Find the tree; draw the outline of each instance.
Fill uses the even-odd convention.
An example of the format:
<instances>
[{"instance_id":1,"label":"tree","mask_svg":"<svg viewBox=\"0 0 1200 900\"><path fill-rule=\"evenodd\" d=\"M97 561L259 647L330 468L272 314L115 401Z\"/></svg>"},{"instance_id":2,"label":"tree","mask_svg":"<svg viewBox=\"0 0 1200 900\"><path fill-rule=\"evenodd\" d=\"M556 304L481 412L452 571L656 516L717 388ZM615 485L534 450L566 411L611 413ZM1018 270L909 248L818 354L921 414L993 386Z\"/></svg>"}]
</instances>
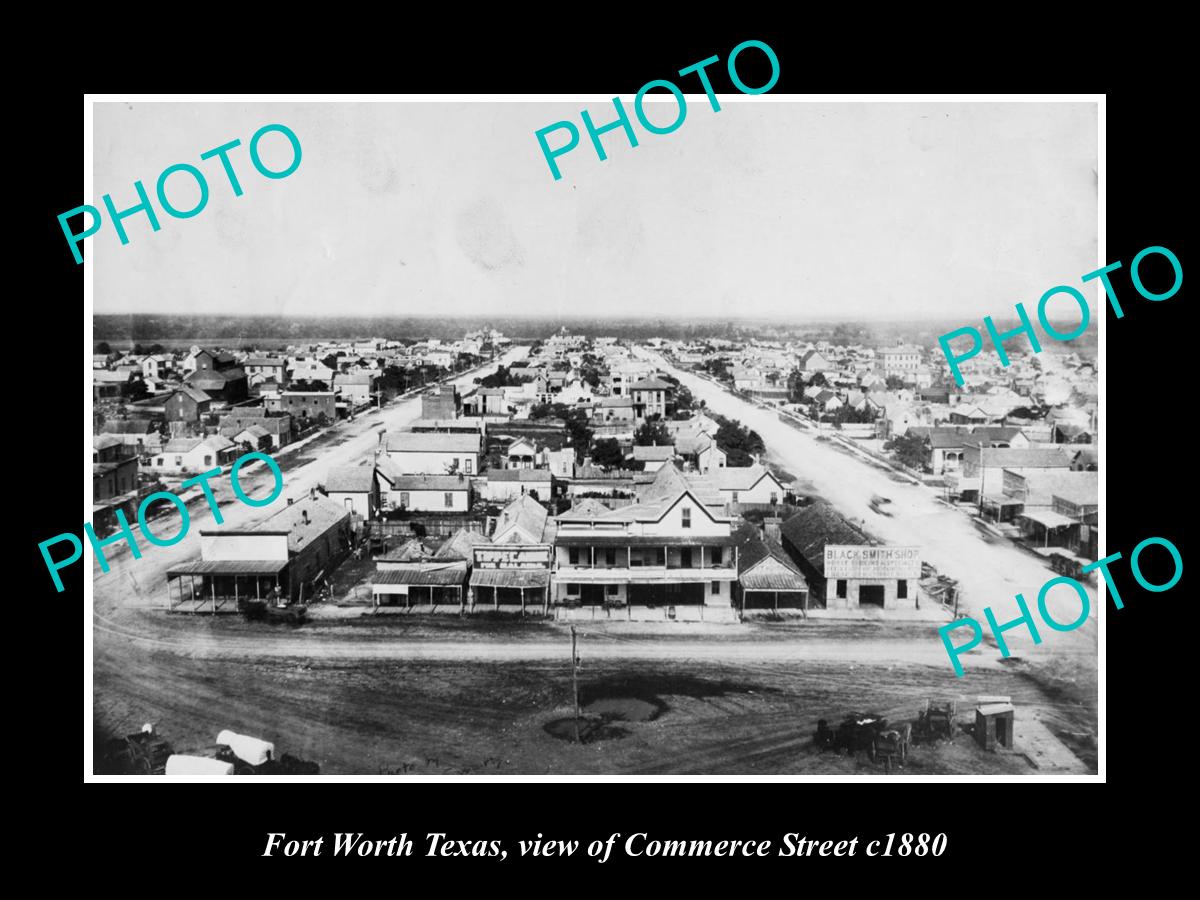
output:
<instances>
[{"instance_id":1,"label":"tree","mask_svg":"<svg viewBox=\"0 0 1200 900\"><path fill-rule=\"evenodd\" d=\"M612 438L603 438L596 441L592 449L592 460L595 465L605 468L620 468L624 461L624 456L616 439Z\"/></svg>"},{"instance_id":2,"label":"tree","mask_svg":"<svg viewBox=\"0 0 1200 900\"><path fill-rule=\"evenodd\" d=\"M111 347L107 342L101 341L96 346L96 353L99 354L107 355L111 353Z\"/></svg>"},{"instance_id":3,"label":"tree","mask_svg":"<svg viewBox=\"0 0 1200 900\"><path fill-rule=\"evenodd\" d=\"M728 466L742 467L754 464L753 455L765 453L765 443L757 433L742 426L739 421L717 417L719 425L715 438L719 448L725 452Z\"/></svg>"},{"instance_id":4,"label":"tree","mask_svg":"<svg viewBox=\"0 0 1200 900\"><path fill-rule=\"evenodd\" d=\"M331 353L322 360L323 365L336 373L338 370L338 357L334 354Z\"/></svg>"},{"instance_id":5,"label":"tree","mask_svg":"<svg viewBox=\"0 0 1200 900\"><path fill-rule=\"evenodd\" d=\"M637 446L668 446L674 444L670 433L662 422L652 421L647 421L634 432L633 443Z\"/></svg>"},{"instance_id":6,"label":"tree","mask_svg":"<svg viewBox=\"0 0 1200 900\"><path fill-rule=\"evenodd\" d=\"M807 386L827 387L829 383L823 372L817 372L807 381Z\"/></svg>"},{"instance_id":7,"label":"tree","mask_svg":"<svg viewBox=\"0 0 1200 900\"><path fill-rule=\"evenodd\" d=\"M905 388L905 383L903 379L896 375L887 375L885 381L887 391L888 390L899 390Z\"/></svg>"},{"instance_id":8,"label":"tree","mask_svg":"<svg viewBox=\"0 0 1200 900\"><path fill-rule=\"evenodd\" d=\"M930 459L930 446L926 438L912 433L907 433L893 438L885 443L883 449L891 453L896 460L902 464L916 470L924 470L928 467Z\"/></svg>"}]
</instances>

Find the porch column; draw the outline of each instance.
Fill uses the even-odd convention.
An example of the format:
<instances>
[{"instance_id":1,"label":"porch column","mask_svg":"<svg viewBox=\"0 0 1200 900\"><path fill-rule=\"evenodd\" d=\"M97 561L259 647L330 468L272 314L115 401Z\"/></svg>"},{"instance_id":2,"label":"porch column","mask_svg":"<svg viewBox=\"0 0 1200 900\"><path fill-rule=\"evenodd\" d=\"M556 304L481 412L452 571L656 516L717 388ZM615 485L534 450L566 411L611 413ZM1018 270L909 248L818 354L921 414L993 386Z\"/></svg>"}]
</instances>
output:
<instances>
[{"instance_id":1,"label":"porch column","mask_svg":"<svg viewBox=\"0 0 1200 900\"><path fill-rule=\"evenodd\" d=\"M459 589L460 599L460 616L465 614L465 608L466 596L463 592L461 585ZM474 587L468 588L468 592L473 595Z\"/></svg>"},{"instance_id":2,"label":"porch column","mask_svg":"<svg viewBox=\"0 0 1200 900\"><path fill-rule=\"evenodd\" d=\"M235 605L235 611L238 607L239 603L239 599L237 583L237 576L234 576L234 583Z\"/></svg>"},{"instance_id":3,"label":"porch column","mask_svg":"<svg viewBox=\"0 0 1200 900\"><path fill-rule=\"evenodd\" d=\"M499 590L498 586L493 586L492 591L493 589L494 610L498 611L499 607L499 601L498 603L499 594Z\"/></svg>"},{"instance_id":4,"label":"porch column","mask_svg":"<svg viewBox=\"0 0 1200 900\"><path fill-rule=\"evenodd\" d=\"M216 593L215 588L216 580L215 575L211 581L212 589L211 587L212 605L212 614L215 615L216 611Z\"/></svg>"},{"instance_id":5,"label":"porch column","mask_svg":"<svg viewBox=\"0 0 1200 900\"><path fill-rule=\"evenodd\" d=\"M526 588L522 586L520 589L521 601L521 615L524 616L525 615L526 593Z\"/></svg>"}]
</instances>

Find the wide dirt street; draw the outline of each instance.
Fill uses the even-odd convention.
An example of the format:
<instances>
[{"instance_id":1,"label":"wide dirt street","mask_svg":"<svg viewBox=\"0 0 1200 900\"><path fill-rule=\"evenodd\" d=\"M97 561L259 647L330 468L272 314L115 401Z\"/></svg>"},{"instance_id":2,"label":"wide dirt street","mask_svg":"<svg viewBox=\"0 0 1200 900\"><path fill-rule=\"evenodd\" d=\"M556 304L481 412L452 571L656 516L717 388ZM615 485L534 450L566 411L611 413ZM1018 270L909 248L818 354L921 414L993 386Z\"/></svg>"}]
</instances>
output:
<instances>
[{"instance_id":1,"label":"wide dirt street","mask_svg":"<svg viewBox=\"0 0 1200 900\"><path fill-rule=\"evenodd\" d=\"M671 366L659 354L645 353L718 413L738 420L762 435L771 456L849 518L862 521L866 531L888 543L920 546L923 558L942 573L959 580L961 588L960 615L972 615L984 626L985 643L961 658L968 675L981 658L998 654L984 618L983 608L990 607L1001 625L1020 615L1014 595L1021 593L1036 618L1039 588L1056 575L1039 559L1006 541L981 532L963 513L940 503L934 490L907 482L831 443L782 422L775 411L762 409L705 379ZM1043 642L1035 647L1024 625L1004 633L1013 653L1034 661L1068 652L1095 657L1098 627L1096 591L1087 585L1092 614L1081 627L1068 633L1054 631L1038 622ZM1047 608L1058 622L1075 622L1081 610L1078 595L1070 587L1058 586L1047 595ZM872 510L870 504L875 495L889 498L888 517ZM955 643L964 643L971 632L965 627L954 635Z\"/></svg>"},{"instance_id":2,"label":"wide dirt street","mask_svg":"<svg viewBox=\"0 0 1200 900\"><path fill-rule=\"evenodd\" d=\"M1023 754L984 754L961 732L953 742L914 747L904 774L1035 774L1096 771L1095 631L1047 635L1048 654L1035 662L1020 644L1019 659L1002 662L993 646L969 656L966 678L955 678L932 623L817 621L736 625L581 623L580 700L591 722L606 721L580 745L561 738L573 728L568 629L559 624L499 617L353 617L315 621L296 629L226 617L171 615L149 607L164 603L166 568L198 554L196 531L174 548L148 547L140 560L118 551L107 575L95 570L95 604L85 634L93 640L93 721L96 746L152 722L177 751L204 748L224 727L272 740L280 751L319 763L322 774L822 773L883 774L864 757L819 753L810 742L819 718L835 724L852 712L875 712L897 722L911 720L929 697L958 700L967 723L975 695L1009 695L1017 705L1017 739L1074 751L1034 765ZM928 492L894 482L873 467L835 451L684 372L678 375L716 410L741 419L759 431L783 464L887 541L922 544L934 565L967 583L968 597L983 605L987 590L1035 592L1050 574L1009 545L985 543L962 516L935 503ZM306 493L332 466L354 464L371 456L381 429L398 427L419 416L419 398L411 398L347 424L278 458L285 471L285 497ZM217 494L229 527L248 527L272 513L236 503L227 488ZM897 518L874 522L866 503L875 492L892 498ZM193 506L193 529L213 527L203 500Z\"/></svg>"}]
</instances>

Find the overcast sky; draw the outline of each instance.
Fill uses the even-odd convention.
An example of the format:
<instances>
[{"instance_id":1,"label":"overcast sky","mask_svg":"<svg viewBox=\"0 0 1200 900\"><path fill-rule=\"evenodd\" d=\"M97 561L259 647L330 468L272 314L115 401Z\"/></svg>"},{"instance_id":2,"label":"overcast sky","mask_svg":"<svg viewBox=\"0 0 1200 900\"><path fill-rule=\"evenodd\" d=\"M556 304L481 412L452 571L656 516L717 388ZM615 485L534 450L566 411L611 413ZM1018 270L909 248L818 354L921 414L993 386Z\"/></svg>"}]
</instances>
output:
<instances>
[{"instance_id":1,"label":"overcast sky","mask_svg":"<svg viewBox=\"0 0 1200 900\"><path fill-rule=\"evenodd\" d=\"M191 219L173 219L158 209L162 230L154 233L141 213L125 221L131 243L121 247L110 222L86 246L95 268L95 312L315 315L506 314L741 316L895 319L1001 317L1019 300L1032 305L1051 285L1072 284L1097 266L1096 108L1094 104L816 104L773 101L725 102L716 114L703 95L689 98L687 119L672 135L648 135L631 115L640 145L631 149L620 129L602 136L609 160L599 162L580 123L579 109L587 107L598 125L612 120L612 103L239 103L95 104L93 205L109 192L119 210L137 203L132 181L141 178L152 198L158 173L174 162L194 163L209 177L208 207ZM292 128L303 145L303 161L291 177L269 181L252 168L246 145L260 125L279 122ZM572 119L582 131L580 146L558 159L564 178L553 180L533 132L561 119ZM235 198L217 159L201 162L199 154L235 138L243 144L230 154L245 193ZM285 138L273 133L261 144L267 164L281 169L290 159ZM167 194L180 209L193 205L197 193L186 175L173 175ZM652 122L668 123L676 107L647 105Z\"/></svg>"}]
</instances>

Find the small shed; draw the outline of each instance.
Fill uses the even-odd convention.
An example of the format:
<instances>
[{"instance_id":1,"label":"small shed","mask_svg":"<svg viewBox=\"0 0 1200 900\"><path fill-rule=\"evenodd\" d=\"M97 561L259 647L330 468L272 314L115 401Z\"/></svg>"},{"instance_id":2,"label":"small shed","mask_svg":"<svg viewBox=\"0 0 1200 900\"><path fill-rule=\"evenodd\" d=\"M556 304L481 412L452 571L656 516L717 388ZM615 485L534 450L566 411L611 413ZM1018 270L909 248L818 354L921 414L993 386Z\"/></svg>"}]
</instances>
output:
<instances>
[{"instance_id":1,"label":"small shed","mask_svg":"<svg viewBox=\"0 0 1200 900\"><path fill-rule=\"evenodd\" d=\"M1013 748L1014 707L1010 703L985 703L976 707L975 739L984 750L994 751L998 745L1009 749Z\"/></svg>"}]
</instances>

